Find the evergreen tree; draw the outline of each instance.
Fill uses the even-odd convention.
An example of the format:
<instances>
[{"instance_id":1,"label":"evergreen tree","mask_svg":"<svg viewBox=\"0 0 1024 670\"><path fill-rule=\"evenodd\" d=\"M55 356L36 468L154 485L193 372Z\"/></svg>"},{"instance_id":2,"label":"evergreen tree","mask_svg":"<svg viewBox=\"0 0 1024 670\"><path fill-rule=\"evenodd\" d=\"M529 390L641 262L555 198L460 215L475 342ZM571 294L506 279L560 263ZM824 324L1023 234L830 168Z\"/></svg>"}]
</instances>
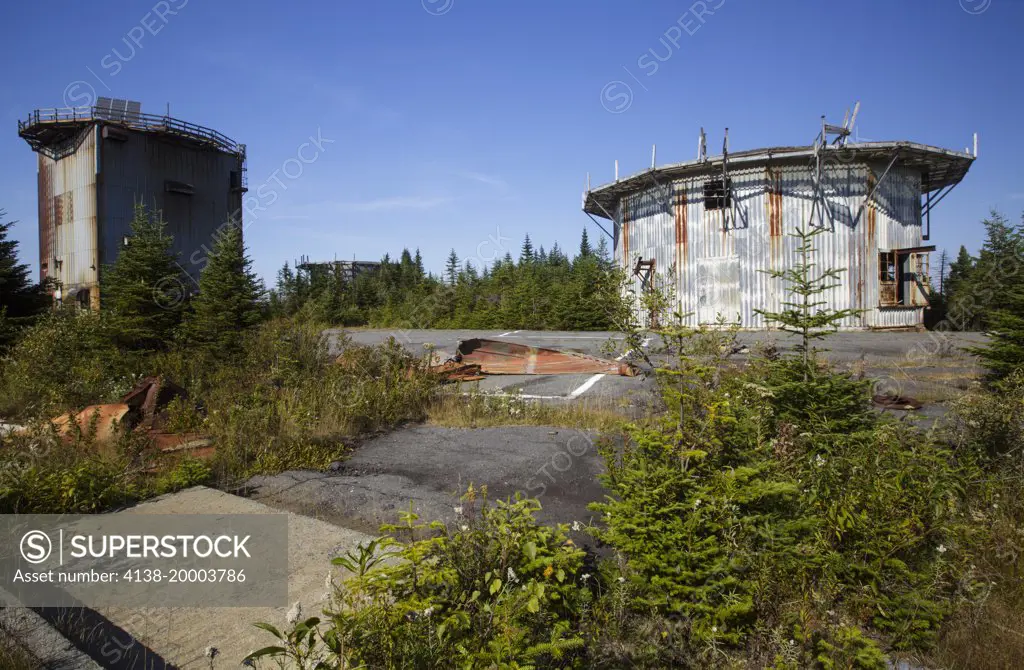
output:
<instances>
[{"instance_id":1,"label":"evergreen tree","mask_svg":"<svg viewBox=\"0 0 1024 670\"><path fill-rule=\"evenodd\" d=\"M454 286L457 280L460 264L460 262L455 250L452 248L447 259L445 275L449 286Z\"/></svg>"},{"instance_id":2,"label":"evergreen tree","mask_svg":"<svg viewBox=\"0 0 1024 670\"><path fill-rule=\"evenodd\" d=\"M591 256L593 253L589 240L587 230L584 226L582 233L579 251L579 256L585 258Z\"/></svg>"},{"instance_id":3,"label":"evergreen tree","mask_svg":"<svg viewBox=\"0 0 1024 670\"><path fill-rule=\"evenodd\" d=\"M520 264L527 263L534 263L535 257L534 248L528 233L527 233L521 248L520 259Z\"/></svg>"},{"instance_id":4,"label":"evergreen tree","mask_svg":"<svg viewBox=\"0 0 1024 670\"><path fill-rule=\"evenodd\" d=\"M241 227L233 224L225 227L216 238L213 249L201 274L198 295L191 303L192 310L187 328L189 340L216 356L231 358L240 354L245 333L260 322L263 287L251 269L251 260L246 256Z\"/></svg>"},{"instance_id":5,"label":"evergreen tree","mask_svg":"<svg viewBox=\"0 0 1024 670\"><path fill-rule=\"evenodd\" d=\"M811 256L815 252L814 238L823 232L825 228L815 228L811 230L801 227L791 234L800 241L796 250L797 260L789 269L768 271L769 276L788 282L787 290L789 297L782 302L782 312L770 312L759 309L755 310L769 321L778 324L782 330L798 334L801 339L797 347L802 361L804 381L808 381L812 371L813 341L824 337L836 331L843 320L856 315L859 311L850 309L838 310L827 307L827 301L822 298L823 294L840 285L839 278L843 270L828 267L818 272Z\"/></svg>"},{"instance_id":6,"label":"evergreen tree","mask_svg":"<svg viewBox=\"0 0 1024 670\"><path fill-rule=\"evenodd\" d=\"M131 234L112 265L105 266L102 270L101 306L112 317L119 346L129 349L149 350L165 348L170 344L181 321L191 281L176 264L172 250L173 238L165 233L166 225L158 213L149 213L142 204L136 204L131 224Z\"/></svg>"},{"instance_id":7,"label":"evergreen tree","mask_svg":"<svg viewBox=\"0 0 1024 670\"><path fill-rule=\"evenodd\" d=\"M43 312L51 300L41 285L31 284L29 267L19 262L17 255L18 242L7 238L14 222L4 222L6 212L0 209L0 353L10 347L20 331L32 323L39 314Z\"/></svg>"},{"instance_id":8,"label":"evergreen tree","mask_svg":"<svg viewBox=\"0 0 1024 670\"><path fill-rule=\"evenodd\" d=\"M985 322L990 335L989 341L985 346L972 349L981 359L983 365L988 369L990 379L1001 380L1024 367L1024 270L1021 266L1021 260L1024 256L1024 235L1021 231L1024 225L1016 229L1011 228L1003 216L995 212L984 222L988 235L977 263L967 284L971 286L977 283L985 283L971 292L971 298L977 301L980 295L992 307L985 315Z\"/></svg>"}]
</instances>

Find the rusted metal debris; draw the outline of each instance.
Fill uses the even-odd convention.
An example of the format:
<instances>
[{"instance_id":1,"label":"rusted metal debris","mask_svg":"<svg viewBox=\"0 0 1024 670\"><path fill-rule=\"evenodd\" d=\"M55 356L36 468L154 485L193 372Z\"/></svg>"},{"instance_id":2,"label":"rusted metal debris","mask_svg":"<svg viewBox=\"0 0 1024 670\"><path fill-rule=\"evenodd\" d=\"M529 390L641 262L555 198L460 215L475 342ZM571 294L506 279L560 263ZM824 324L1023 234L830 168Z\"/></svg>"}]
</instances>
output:
<instances>
[{"instance_id":1,"label":"rusted metal debris","mask_svg":"<svg viewBox=\"0 0 1024 670\"><path fill-rule=\"evenodd\" d=\"M459 382L466 381L478 381L486 378L482 373L480 365L474 364L460 363L453 360L450 360L440 364L429 366L427 372L440 376L443 381Z\"/></svg>"},{"instance_id":2,"label":"rusted metal debris","mask_svg":"<svg viewBox=\"0 0 1024 670\"><path fill-rule=\"evenodd\" d=\"M183 388L161 377L146 377L122 398L121 402L88 406L76 414L66 414L50 420L65 439L70 439L77 424L79 430L86 433L95 427L95 440L100 445L108 445L120 435L130 432L143 432L148 437L154 450L161 454L209 458L215 453L212 441L206 436L193 433L179 434L166 431L168 405L177 398L187 399L187 393Z\"/></svg>"},{"instance_id":3,"label":"rusted metal debris","mask_svg":"<svg viewBox=\"0 0 1024 670\"><path fill-rule=\"evenodd\" d=\"M917 410L923 408L923 403L913 398L904 396L888 394L882 395L873 395L872 400L875 405L888 409L907 410Z\"/></svg>"},{"instance_id":4,"label":"rusted metal debris","mask_svg":"<svg viewBox=\"0 0 1024 670\"><path fill-rule=\"evenodd\" d=\"M609 374L627 376L635 376L636 370L627 363L599 358L579 353L532 346L504 340L474 338L459 342L454 359L456 363L477 365L482 374L535 375L580 374Z\"/></svg>"}]
</instances>

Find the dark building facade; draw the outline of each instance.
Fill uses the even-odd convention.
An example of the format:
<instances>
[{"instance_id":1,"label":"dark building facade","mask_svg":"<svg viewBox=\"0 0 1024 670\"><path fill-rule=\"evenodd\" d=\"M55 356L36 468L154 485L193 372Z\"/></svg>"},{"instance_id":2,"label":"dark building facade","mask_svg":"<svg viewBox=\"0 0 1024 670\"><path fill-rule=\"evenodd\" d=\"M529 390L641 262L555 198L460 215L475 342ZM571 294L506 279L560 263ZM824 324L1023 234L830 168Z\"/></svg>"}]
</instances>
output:
<instances>
[{"instance_id":1,"label":"dark building facade","mask_svg":"<svg viewBox=\"0 0 1024 670\"><path fill-rule=\"evenodd\" d=\"M182 283L196 282L218 228L230 221L242 225L242 197L246 190L244 147L214 130L166 116L142 115L138 103L100 99L96 107L37 110L19 125L19 133L38 154L39 237L41 279L51 278L59 282L55 298L94 309L100 307L102 287L101 267L114 261L129 238L134 206L138 203L161 212L182 269Z\"/></svg>"}]
</instances>

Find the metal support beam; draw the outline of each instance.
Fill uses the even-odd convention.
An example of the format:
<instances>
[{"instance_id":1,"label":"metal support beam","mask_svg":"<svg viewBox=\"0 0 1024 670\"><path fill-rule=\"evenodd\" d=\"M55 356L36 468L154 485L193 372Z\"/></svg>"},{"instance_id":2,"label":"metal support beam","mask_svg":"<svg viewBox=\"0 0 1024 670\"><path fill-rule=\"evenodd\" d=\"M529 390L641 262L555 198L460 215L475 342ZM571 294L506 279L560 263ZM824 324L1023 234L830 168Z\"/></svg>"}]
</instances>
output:
<instances>
[{"instance_id":1,"label":"metal support beam","mask_svg":"<svg viewBox=\"0 0 1024 670\"><path fill-rule=\"evenodd\" d=\"M934 198L930 198L925 215L930 214L930 211L942 201L953 189L957 184L952 184L944 189L940 189L940 192L938 196Z\"/></svg>"},{"instance_id":2,"label":"metal support beam","mask_svg":"<svg viewBox=\"0 0 1024 670\"><path fill-rule=\"evenodd\" d=\"M610 233L588 212L584 212L607 236L614 242L614 236Z\"/></svg>"},{"instance_id":3,"label":"metal support beam","mask_svg":"<svg viewBox=\"0 0 1024 670\"><path fill-rule=\"evenodd\" d=\"M875 193L890 171L893 166L899 158L899 154L897 151L893 156L888 165L880 177L877 177L874 185L871 190L867 195L853 220L853 225L856 226L864 210L873 197Z\"/></svg>"},{"instance_id":4,"label":"metal support beam","mask_svg":"<svg viewBox=\"0 0 1024 670\"><path fill-rule=\"evenodd\" d=\"M604 207L599 201L595 199L594 201L606 215L608 219L612 221L616 228L621 227L621 222Z\"/></svg>"}]
</instances>

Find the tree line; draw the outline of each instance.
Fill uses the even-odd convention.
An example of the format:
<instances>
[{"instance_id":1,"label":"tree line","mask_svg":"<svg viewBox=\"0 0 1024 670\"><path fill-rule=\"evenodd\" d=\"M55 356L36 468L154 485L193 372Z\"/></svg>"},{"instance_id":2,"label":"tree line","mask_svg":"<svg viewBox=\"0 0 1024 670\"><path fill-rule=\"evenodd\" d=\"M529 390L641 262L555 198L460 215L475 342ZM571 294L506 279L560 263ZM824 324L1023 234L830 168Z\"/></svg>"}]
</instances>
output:
<instances>
[{"instance_id":1,"label":"tree line","mask_svg":"<svg viewBox=\"0 0 1024 670\"><path fill-rule=\"evenodd\" d=\"M425 272L420 251L403 250L396 261L385 255L377 269L357 274L351 281L341 266L333 263L292 266L286 263L277 276L276 288L270 292L269 305L273 314L349 326L422 328L598 330L612 327L610 318L619 300L619 279L604 237L594 246L584 228L577 251L571 258L557 243L549 250L535 246L527 234L515 259L510 253L478 268L471 260L462 261L453 248L441 275Z\"/></svg>"}]
</instances>

